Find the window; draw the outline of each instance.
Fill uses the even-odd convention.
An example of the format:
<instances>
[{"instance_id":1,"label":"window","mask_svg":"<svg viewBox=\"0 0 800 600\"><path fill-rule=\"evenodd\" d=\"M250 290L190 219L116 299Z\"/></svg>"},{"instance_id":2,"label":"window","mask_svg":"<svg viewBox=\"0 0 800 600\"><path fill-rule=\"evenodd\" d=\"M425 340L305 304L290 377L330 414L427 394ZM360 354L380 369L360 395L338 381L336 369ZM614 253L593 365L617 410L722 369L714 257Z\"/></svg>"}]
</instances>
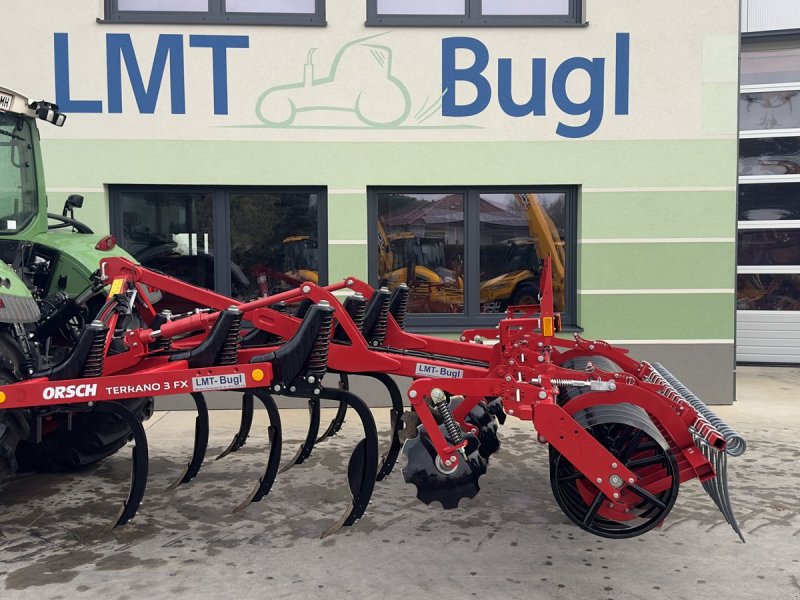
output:
<instances>
[{"instance_id":1,"label":"window","mask_svg":"<svg viewBox=\"0 0 800 600\"><path fill-rule=\"evenodd\" d=\"M583 18L583 0L367 0L367 25L380 26L406 25L411 26L433 26L438 25L457 26L564 26L585 25Z\"/></svg>"},{"instance_id":2,"label":"window","mask_svg":"<svg viewBox=\"0 0 800 600\"><path fill-rule=\"evenodd\" d=\"M111 191L112 228L121 246L144 265L197 285L244 300L279 292L307 281L324 284L327 280L327 223L325 193L319 190L255 188L251 189L207 188L154 188L142 186L115 186Z\"/></svg>"},{"instance_id":3,"label":"window","mask_svg":"<svg viewBox=\"0 0 800 600\"><path fill-rule=\"evenodd\" d=\"M262 24L325 26L325 0L105 0L106 22L148 23L198 23L221 24Z\"/></svg>"},{"instance_id":4,"label":"window","mask_svg":"<svg viewBox=\"0 0 800 600\"><path fill-rule=\"evenodd\" d=\"M456 329L476 325L493 325L509 305L537 303L542 259L552 255L556 310L561 312L565 324L575 325L576 282L577 189L572 187L536 187L526 188L434 188L400 189L375 188L369 189L370 269L374 283L391 289L403 283L411 288L408 324L412 326Z\"/></svg>"}]
</instances>

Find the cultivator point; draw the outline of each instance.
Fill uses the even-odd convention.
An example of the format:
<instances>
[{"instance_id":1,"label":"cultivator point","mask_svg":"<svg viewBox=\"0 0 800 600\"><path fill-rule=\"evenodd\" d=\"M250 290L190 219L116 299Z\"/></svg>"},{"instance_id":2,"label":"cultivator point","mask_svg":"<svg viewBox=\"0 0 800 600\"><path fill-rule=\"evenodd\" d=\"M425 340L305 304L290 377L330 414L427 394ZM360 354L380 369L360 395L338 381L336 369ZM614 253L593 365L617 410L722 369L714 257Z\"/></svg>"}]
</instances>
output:
<instances>
[{"instance_id":1,"label":"cultivator point","mask_svg":"<svg viewBox=\"0 0 800 600\"><path fill-rule=\"evenodd\" d=\"M745 441L662 366L634 360L625 351L600 341L558 339L559 317L553 311L549 260L545 261L539 306L512 307L496 329L465 331L460 342L406 333L403 328L409 299L408 287L376 290L352 277L325 288L306 282L297 289L243 303L157 273L122 258L101 261L102 281L109 286L108 302L62 364L0 388L0 410L27 411L41 419L83 411L104 411L129 425L134 443L130 492L114 525L122 525L135 516L145 492L148 464L147 438L140 421L118 401L145 395L191 394L197 412L192 456L169 490L197 478L204 461L210 434L206 391L242 394L241 426L217 461L246 444L253 424L256 399L266 410L269 444L264 472L236 512L267 496L278 475L310 459L316 445L337 434L350 414L358 420L362 434L348 461L347 476L351 499L342 517L322 534L329 535L363 517L376 483L390 474L402 449L407 461L402 471L421 501L455 509L463 498L474 498L493 454L499 449L498 430L509 416L533 422L540 442L549 446L550 483L556 501L568 518L590 533L615 539L637 536L661 524L675 503L680 485L696 477L741 538L728 493L726 456L744 453ZM389 447L380 453L374 417L363 400L349 390L350 376L372 377L386 388L391 405ZM274 395L292 397L309 411L308 430L292 459L281 468L282 426ZM195 311L177 316L152 304L150 298L175 298L198 306ZM334 418L320 435L322 399L339 404ZM134 312L147 325L120 333L119 321ZM394 377L411 377L407 407ZM322 379L338 375L337 386L325 386ZM347 290L350 294L342 304L332 294ZM113 341L125 351L108 353Z\"/></svg>"}]
</instances>

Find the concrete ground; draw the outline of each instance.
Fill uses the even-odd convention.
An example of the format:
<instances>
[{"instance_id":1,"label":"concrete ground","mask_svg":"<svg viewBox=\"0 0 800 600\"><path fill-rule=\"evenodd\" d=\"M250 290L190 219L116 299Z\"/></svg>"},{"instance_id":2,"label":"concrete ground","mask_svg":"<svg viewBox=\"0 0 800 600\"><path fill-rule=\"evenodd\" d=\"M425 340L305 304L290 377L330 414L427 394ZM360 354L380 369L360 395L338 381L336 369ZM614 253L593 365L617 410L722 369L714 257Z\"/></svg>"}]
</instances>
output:
<instances>
[{"instance_id":1,"label":"concrete ground","mask_svg":"<svg viewBox=\"0 0 800 600\"><path fill-rule=\"evenodd\" d=\"M0 599L53 599L113 598L119 600L174 598L373 598L442 597L597 599L659 598L800 599L800 397L800 368L739 368L737 404L717 409L748 441L748 453L729 462L732 500L747 542L741 543L696 481L685 486L663 528L630 540L607 540L587 534L569 522L556 505L549 487L546 448L537 445L530 427L510 419L501 431L502 447L481 482L482 492L452 512L419 503L399 472L377 486L370 511L355 527L320 541L319 533L338 516L346 503L345 464L357 437L353 422L339 436L318 446L309 462L279 476L271 495L236 515L230 512L249 492L265 460L266 433L257 429L245 449L218 462L207 461L197 480L172 492L164 492L190 453L194 418L187 412L158 413L147 423L152 461L148 492L136 521L110 533L106 528L122 500L129 462L127 451L77 476L30 475L7 482L0 489ZM234 411L213 411L210 456L227 445L239 422ZM284 461L290 458L305 429L306 410L282 410L285 427ZM384 433L389 425L384 409L377 414Z\"/></svg>"}]
</instances>

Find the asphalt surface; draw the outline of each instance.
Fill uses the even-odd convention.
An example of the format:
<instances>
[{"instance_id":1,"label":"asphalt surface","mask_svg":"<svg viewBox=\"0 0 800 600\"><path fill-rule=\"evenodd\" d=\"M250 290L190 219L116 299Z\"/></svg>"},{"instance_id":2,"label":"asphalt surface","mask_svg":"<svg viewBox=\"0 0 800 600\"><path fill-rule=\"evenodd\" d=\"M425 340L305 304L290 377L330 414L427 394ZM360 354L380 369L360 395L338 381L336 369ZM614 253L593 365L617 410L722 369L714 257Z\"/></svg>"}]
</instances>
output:
<instances>
[{"instance_id":1,"label":"asphalt surface","mask_svg":"<svg viewBox=\"0 0 800 600\"><path fill-rule=\"evenodd\" d=\"M53 599L113 598L119 600L175 598L402 598L422 596L447 598L604 599L655 598L800 599L800 388L800 368L739 368L737 404L717 409L748 441L748 453L728 462L732 501L747 543L739 541L697 481L683 486L674 509L662 527L635 539L613 540L591 536L570 523L554 502L549 484L546 448L537 444L531 426L510 419L501 430L502 449L492 459L478 495L451 512L419 503L399 472L377 486L368 514L355 526L322 540L318 535L340 516L347 502L346 469L348 457L358 438L358 423L348 422L340 435L319 445L309 461L279 476L270 496L234 515L231 511L247 496L264 465L267 436L258 412L251 441L240 452L215 463L212 458L229 443L240 418L235 411L212 411L210 456L196 480L171 492L164 491L189 458L194 420L189 412L157 413L147 424L152 463L147 495L137 518L124 528L108 530L126 491L129 463L128 450L77 475L25 475L0 484L0 599ZM290 459L305 432L306 410L284 410L284 463ZM385 444L388 419L387 410L375 410Z\"/></svg>"}]
</instances>

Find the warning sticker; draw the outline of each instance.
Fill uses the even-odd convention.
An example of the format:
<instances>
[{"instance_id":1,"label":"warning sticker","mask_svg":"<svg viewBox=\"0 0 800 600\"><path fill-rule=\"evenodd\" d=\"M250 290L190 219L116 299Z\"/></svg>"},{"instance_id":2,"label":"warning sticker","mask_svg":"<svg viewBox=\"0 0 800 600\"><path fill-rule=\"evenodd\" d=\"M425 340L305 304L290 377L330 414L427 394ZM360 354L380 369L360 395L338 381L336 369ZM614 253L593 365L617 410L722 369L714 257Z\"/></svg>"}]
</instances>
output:
<instances>
[{"instance_id":1,"label":"warning sticker","mask_svg":"<svg viewBox=\"0 0 800 600\"><path fill-rule=\"evenodd\" d=\"M113 280L109 293L109 297L113 297L120 294L124 282L124 278L117 278Z\"/></svg>"},{"instance_id":2,"label":"warning sticker","mask_svg":"<svg viewBox=\"0 0 800 600\"><path fill-rule=\"evenodd\" d=\"M217 375L192 378L193 391L208 391L230 389L241 388L245 386L245 376L242 372L228 375Z\"/></svg>"},{"instance_id":3,"label":"warning sticker","mask_svg":"<svg viewBox=\"0 0 800 600\"><path fill-rule=\"evenodd\" d=\"M463 378L464 373L463 370L428 364L422 363L417 363L415 372L417 376L423 377L440 378Z\"/></svg>"}]
</instances>

